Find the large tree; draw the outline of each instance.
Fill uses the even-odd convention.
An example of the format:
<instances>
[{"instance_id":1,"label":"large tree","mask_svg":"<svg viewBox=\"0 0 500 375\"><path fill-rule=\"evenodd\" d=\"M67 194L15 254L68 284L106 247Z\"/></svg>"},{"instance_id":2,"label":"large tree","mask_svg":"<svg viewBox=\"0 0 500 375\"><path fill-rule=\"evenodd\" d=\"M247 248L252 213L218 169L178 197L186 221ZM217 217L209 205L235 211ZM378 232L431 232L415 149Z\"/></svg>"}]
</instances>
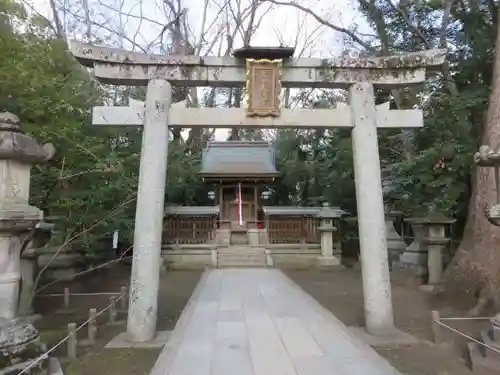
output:
<instances>
[{"instance_id":1,"label":"large tree","mask_svg":"<svg viewBox=\"0 0 500 375\"><path fill-rule=\"evenodd\" d=\"M500 228L493 225L488 221L484 211L496 202L496 188L494 174L491 168L478 168L474 171L472 193L469 205L469 212L462 241L452 262L448 268L446 281L453 282L453 287L473 293L479 292L479 297L476 306L470 311L471 315L478 315L490 300L496 304L496 309L500 308ZM496 4L498 14L494 18L497 25L496 42L494 48L494 56L493 72L491 78L491 90L486 120L482 128L480 143L495 148L500 147L500 24L498 20L500 16L500 8Z\"/></svg>"}]
</instances>

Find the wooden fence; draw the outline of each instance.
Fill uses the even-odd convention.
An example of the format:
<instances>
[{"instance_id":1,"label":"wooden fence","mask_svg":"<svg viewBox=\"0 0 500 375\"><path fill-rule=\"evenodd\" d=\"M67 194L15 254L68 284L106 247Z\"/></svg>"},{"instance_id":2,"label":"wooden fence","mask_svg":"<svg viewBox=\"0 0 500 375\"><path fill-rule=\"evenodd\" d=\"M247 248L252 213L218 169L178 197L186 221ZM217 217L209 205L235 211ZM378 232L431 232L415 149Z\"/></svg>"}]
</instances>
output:
<instances>
[{"instance_id":1,"label":"wooden fence","mask_svg":"<svg viewBox=\"0 0 500 375\"><path fill-rule=\"evenodd\" d=\"M185 245L206 244L210 243L214 240L217 226L217 216L209 216L174 215L168 215L165 221L163 235L163 245ZM274 215L266 218L265 222L261 224L267 231L270 244L297 244L304 243L315 244L320 243L320 234L317 228L320 226L320 221L317 217L300 215L295 216L287 215ZM259 222L249 222L246 229L259 228ZM230 228L229 222L219 222L220 228Z\"/></svg>"},{"instance_id":2,"label":"wooden fence","mask_svg":"<svg viewBox=\"0 0 500 375\"><path fill-rule=\"evenodd\" d=\"M165 221L163 235L163 245L182 244L203 244L210 243L214 238L215 234L216 220L216 216L186 216L168 215Z\"/></svg>"},{"instance_id":3,"label":"wooden fence","mask_svg":"<svg viewBox=\"0 0 500 375\"><path fill-rule=\"evenodd\" d=\"M285 215L283 216L274 215L268 217L266 221L269 241L269 243L276 244L282 244L315 243L320 243L320 234L317 228L319 227L320 220L314 217Z\"/></svg>"}]
</instances>

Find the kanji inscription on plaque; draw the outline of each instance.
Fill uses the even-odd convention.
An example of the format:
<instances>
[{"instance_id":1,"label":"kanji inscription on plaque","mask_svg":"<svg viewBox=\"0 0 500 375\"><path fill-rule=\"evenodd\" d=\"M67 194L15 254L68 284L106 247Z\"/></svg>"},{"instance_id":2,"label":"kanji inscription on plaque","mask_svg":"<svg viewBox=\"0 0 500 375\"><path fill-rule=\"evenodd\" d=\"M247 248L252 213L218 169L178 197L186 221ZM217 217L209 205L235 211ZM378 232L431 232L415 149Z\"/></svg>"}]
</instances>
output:
<instances>
[{"instance_id":1,"label":"kanji inscription on plaque","mask_svg":"<svg viewBox=\"0 0 500 375\"><path fill-rule=\"evenodd\" d=\"M280 101L281 89L281 79L282 59L275 60L259 59L246 59L246 85L247 97L246 110L247 116L262 116L260 117L273 116L278 117L281 113L281 105Z\"/></svg>"}]
</instances>

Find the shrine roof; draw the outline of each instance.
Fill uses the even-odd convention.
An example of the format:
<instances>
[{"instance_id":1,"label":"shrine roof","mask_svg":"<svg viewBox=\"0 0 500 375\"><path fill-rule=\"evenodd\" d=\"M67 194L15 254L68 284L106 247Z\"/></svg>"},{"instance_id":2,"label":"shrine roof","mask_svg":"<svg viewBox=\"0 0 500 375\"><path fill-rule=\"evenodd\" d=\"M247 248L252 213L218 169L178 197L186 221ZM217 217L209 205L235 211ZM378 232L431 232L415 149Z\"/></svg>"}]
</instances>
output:
<instances>
[{"instance_id":1,"label":"shrine roof","mask_svg":"<svg viewBox=\"0 0 500 375\"><path fill-rule=\"evenodd\" d=\"M322 207L311 207L289 206L263 206L262 208L265 216L316 216L321 211ZM349 215L349 213L343 210L339 207L330 207L335 213L338 218Z\"/></svg>"},{"instance_id":2,"label":"shrine roof","mask_svg":"<svg viewBox=\"0 0 500 375\"><path fill-rule=\"evenodd\" d=\"M219 206L167 206L165 209L165 215L191 216L215 216L219 214Z\"/></svg>"},{"instance_id":3,"label":"shrine roof","mask_svg":"<svg viewBox=\"0 0 500 375\"><path fill-rule=\"evenodd\" d=\"M220 177L224 178L241 177L272 178L277 177L279 174L275 166L275 154L273 146L269 142L261 141L228 141L224 142L210 142L202 153L202 166L200 174L203 177Z\"/></svg>"}]
</instances>

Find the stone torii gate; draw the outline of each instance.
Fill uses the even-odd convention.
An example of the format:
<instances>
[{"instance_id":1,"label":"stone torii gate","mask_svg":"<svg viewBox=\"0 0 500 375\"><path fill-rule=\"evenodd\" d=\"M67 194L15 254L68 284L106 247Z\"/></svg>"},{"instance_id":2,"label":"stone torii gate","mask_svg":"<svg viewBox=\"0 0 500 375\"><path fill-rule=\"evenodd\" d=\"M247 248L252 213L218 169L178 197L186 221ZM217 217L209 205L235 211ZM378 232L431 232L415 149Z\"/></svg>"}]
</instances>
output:
<instances>
[{"instance_id":1,"label":"stone torii gate","mask_svg":"<svg viewBox=\"0 0 500 375\"><path fill-rule=\"evenodd\" d=\"M168 143L168 127L211 127L228 128L236 126L262 128L318 128L347 127L352 129L355 181L358 215L366 329L372 335L384 335L394 330L388 261L377 132L377 128L397 128L420 127L424 124L421 110L390 110L385 106L376 106L374 100L374 86L397 87L418 84L425 80L426 67L441 65L444 61L444 50L435 50L390 57L324 59L309 58L290 59L294 49L261 49L257 48L235 51L235 57L166 56L143 54L73 42L70 49L82 65L93 68L93 76L103 83L119 85L147 86L145 106L113 107L96 107L93 111L93 124L98 125L143 126L143 132L136 214L130 302L127 326L128 339L135 342L144 342L154 339L156 328L161 246ZM248 102L246 108L184 108L172 104L172 86L242 87L247 84ZM295 88L308 87L349 89L349 105L334 109L281 109L279 95L282 88Z\"/></svg>"}]
</instances>

